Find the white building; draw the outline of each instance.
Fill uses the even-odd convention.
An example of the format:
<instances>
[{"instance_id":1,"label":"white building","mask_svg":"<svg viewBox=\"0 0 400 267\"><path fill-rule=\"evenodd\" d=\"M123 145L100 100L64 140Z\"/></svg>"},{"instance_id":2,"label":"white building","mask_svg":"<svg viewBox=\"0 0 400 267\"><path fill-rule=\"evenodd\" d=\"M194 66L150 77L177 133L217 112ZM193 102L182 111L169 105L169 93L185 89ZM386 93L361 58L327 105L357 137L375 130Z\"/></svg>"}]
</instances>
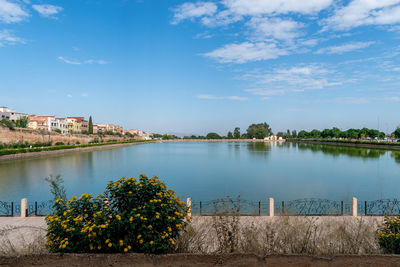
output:
<instances>
[{"instance_id":1,"label":"white building","mask_svg":"<svg viewBox=\"0 0 400 267\"><path fill-rule=\"evenodd\" d=\"M10 109L6 107L0 107L0 119L4 119L9 120L13 122L15 122L19 120L24 117L30 118L29 117L29 115L24 113L20 113Z\"/></svg>"},{"instance_id":2,"label":"white building","mask_svg":"<svg viewBox=\"0 0 400 267\"><path fill-rule=\"evenodd\" d=\"M61 131L61 134L67 134L68 132L68 123L66 119L64 118L50 118L50 131L53 131L57 129Z\"/></svg>"}]
</instances>

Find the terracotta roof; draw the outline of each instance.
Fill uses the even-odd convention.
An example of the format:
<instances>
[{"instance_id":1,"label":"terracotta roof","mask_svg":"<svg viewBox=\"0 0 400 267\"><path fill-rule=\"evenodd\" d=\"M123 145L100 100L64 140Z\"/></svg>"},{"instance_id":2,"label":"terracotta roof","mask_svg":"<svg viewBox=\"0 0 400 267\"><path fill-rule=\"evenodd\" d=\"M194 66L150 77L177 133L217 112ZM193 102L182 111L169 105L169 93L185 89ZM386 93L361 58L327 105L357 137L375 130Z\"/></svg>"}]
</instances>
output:
<instances>
[{"instance_id":1,"label":"terracotta roof","mask_svg":"<svg viewBox=\"0 0 400 267\"><path fill-rule=\"evenodd\" d=\"M82 122L84 119L84 117L67 117L67 119L76 119L78 123L79 122Z\"/></svg>"}]
</instances>

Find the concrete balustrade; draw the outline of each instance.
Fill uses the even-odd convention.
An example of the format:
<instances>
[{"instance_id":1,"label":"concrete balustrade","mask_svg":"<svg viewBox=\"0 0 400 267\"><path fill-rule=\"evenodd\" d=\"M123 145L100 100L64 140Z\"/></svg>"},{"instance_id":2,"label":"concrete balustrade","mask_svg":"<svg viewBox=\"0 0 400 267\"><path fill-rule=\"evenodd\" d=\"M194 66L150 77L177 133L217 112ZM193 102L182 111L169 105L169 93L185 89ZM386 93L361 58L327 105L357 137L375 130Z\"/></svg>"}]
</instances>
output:
<instances>
[{"instance_id":1,"label":"concrete balustrade","mask_svg":"<svg viewBox=\"0 0 400 267\"><path fill-rule=\"evenodd\" d=\"M186 201L186 202L188 209L188 215L189 217L193 214L191 214L191 209L192 205L191 198L187 198Z\"/></svg>"},{"instance_id":2,"label":"concrete balustrade","mask_svg":"<svg viewBox=\"0 0 400 267\"><path fill-rule=\"evenodd\" d=\"M27 198L23 198L22 200L21 198L21 218L25 218L27 215L26 213L28 205L27 204Z\"/></svg>"},{"instance_id":3,"label":"concrete balustrade","mask_svg":"<svg viewBox=\"0 0 400 267\"><path fill-rule=\"evenodd\" d=\"M270 217L274 217L274 198L269 198L269 215Z\"/></svg>"},{"instance_id":4,"label":"concrete balustrade","mask_svg":"<svg viewBox=\"0 0 400 267\"><path fill-rule=\"evenodd\" d=\"M358 203L357 198L353 197L352 200L352 215L353 217L357 217L358 213Z\"/></svg>"}]
</instances>

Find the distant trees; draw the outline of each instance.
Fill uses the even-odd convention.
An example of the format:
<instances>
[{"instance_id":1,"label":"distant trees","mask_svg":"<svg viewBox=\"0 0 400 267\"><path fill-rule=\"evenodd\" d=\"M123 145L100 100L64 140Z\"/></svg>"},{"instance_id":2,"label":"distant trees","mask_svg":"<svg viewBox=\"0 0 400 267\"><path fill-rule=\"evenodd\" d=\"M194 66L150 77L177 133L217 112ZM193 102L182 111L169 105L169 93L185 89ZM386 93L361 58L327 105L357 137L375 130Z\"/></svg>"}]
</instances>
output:
<instances>
[{"instance_id":1,"label":"distant trees","mask_svg":"<svg viewBox=\"0 0 400 267\"><path fill-rule=\"evenodd\" d=\"M233 135L235 139L240 139L241 138L240 129L241 128L237 127L234 129Z\"/></svg>"},{"instance_id":2,"label":"distant trees","mask_svg":"<svg viewBox=\"0 0 400 267\"><path fill-rule=\"evenodd\" d=\"M272 135L272 131L269 125L265 122L263 123L256 124L252 124L248 127L247 132L247 137L251 139L254 138L259 139L263 139L268 136Z\"/></svg>"},{"instance_id":3,"label":"distant trees","mask_svg":"<svg viewBox=\"0 0 400 267\"><path fill-rule=\"evenodd\" d=\"M88 128L88 132L89 134L93 134L93 125L92 116L89 117Z\"/></svg>"},{"instance_id":4,"label":"distant trees","mask_svg":"<svg viewBox=\"0 0 400 267\"><path fill-rule=\"evenodd\" d=\"M212 132L211 132L206 135L206 139L221 139L221 136L216 133Z\"/></svg>"},{"instance_id":5,"label":"distant trees","mask_svg":"<svg viewBox=\"0 0 400 267\"><path fill-rule=\"evenodd\" d=\"M393 134L395 137L396 138L400 138L400 128L396 129L393 133Z\"/></svg>"},{"instance_id":6,"label":"distant trees","mask_svg":"<svg viewBox=\"0 0 400 267\"><path fill-rule=\"evenodd\" d=\"M232 133L232 132L229 131L227 135L227 139L233 139L234 137Z\"/></svg>"},{"instance_id":7,"label":"distant trees","mask_svg":"<svg viewBox=\"0 0 400 267\"><path fill-rule=\"evenodd\" d=\"M310 138L339 138L360 139L366 139L385 138L386 134L375 129L370 129L366 128L360 129L356 129L352 128L345 131L342 131L334 126L332 129L323 129L322 131L315 129L309 132L302 130L297 134L297 138L305 139ZM294 134L292 134L292 137L295 138Z\"/></svg>"}]
</instances>

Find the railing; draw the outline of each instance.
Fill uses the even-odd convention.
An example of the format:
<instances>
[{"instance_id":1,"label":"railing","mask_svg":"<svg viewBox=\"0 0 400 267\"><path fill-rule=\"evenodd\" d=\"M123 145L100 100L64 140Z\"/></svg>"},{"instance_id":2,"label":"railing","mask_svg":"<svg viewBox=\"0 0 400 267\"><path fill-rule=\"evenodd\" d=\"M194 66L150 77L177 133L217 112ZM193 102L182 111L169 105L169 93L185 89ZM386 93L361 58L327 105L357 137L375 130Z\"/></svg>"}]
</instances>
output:
<instances>
[{"instance_id":1,"label":"railing","mask_svg":"<svg viewBox=\"0 0 400 267\"><path fill-rule=\"evenodd\" d=\"M266 215L271 216L278 215L283 216L287 215L318 216L332 216L351 215L355 217L360 215L369 216L381 216L385 215L394 216L400 216L400 200L394 199L383 199L379 200L358 202L356 198L353 198L351 203L342 201L338 201L314 198L300 199L288 201L276 201L272 198L262 201L251 201L238 199L234 200L229 198L210 201L192 201L189 197L187 201L191 214L204 216L221 215L257 216ZM0 217L9 216L9 217L16 216L45 216L53 212L54 200L28 203L26 199L22 199L21 204L13 202L0 201Z\"/></svg>"},{"instance_id":2,"label":"railing","mask_svg":"<svg viewBox=\"0 0 400 267\"><path fill-rule=\"evenodd\" d=\"M229 199L221 199L210 201L190 201L191 211L193 215L209 216L210 215L237 215L244 216L249 215L253 216L262 215L267 215L271 216L278 215L283 216L287 215L296 216L335 216L350 215L355 217L360 215L369 216L381 216L385 215L400 216L400 200L394 199L386 199L380 200L359 202L355 197L351 202L337 201L325 199L311 198L286 201L275 201L271 198L267 201L259 201L233 200Z\"/></svg>"}]
</instances>

